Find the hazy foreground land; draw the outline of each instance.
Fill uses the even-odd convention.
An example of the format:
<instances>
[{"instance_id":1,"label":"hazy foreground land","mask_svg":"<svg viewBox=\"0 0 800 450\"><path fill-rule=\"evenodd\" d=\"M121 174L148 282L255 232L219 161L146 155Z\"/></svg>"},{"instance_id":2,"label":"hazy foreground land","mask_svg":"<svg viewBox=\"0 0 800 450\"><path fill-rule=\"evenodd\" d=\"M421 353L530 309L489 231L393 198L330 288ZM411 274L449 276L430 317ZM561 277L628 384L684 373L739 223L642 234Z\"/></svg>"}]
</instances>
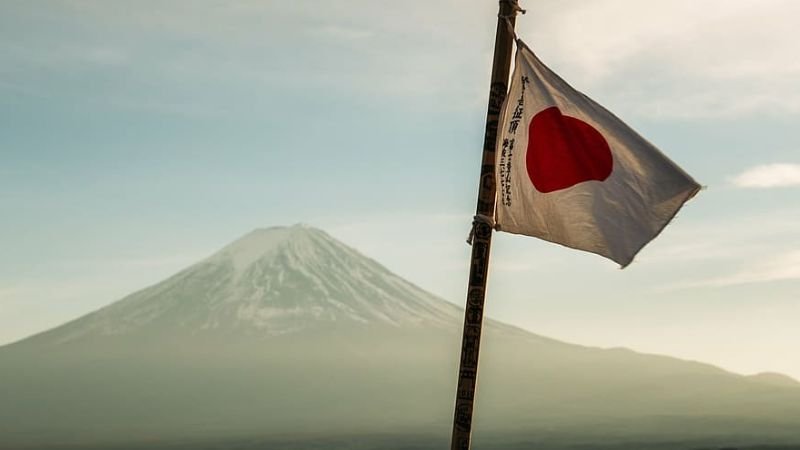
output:
<instances>
[{"instance_id":1,"label":"hazy foreground land","mask_svg":"<svg viewBox=\"0 0 800 450\"><path fill-rule=\"evenodd\" d=\"M102 445L58 446L38 447L43 450L192 450L371 450L425 450L449 448L449 441L440 437L426 436L355 436L332 438L305 438L261 439L255 438L243 439L171 442L157 442L121 445L106 444ZM684 442L666 441L659 443L627 441L620 442L568 443L571 439L554 437L550 440L521 436L495 436L490 439L475 438L473 450L669 450L799 450L800 445L777 445L731 446L723 447L696 442Z\"/></svg>"}]
</instances>

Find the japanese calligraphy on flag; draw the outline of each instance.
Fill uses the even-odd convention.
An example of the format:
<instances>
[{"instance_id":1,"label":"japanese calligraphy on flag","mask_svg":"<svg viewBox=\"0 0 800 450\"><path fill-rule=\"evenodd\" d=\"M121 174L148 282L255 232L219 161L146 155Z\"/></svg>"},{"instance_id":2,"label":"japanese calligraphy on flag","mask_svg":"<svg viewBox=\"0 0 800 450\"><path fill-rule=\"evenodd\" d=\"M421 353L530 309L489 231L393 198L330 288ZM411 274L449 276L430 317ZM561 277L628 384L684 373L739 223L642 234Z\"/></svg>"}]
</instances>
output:
<instances>
[{"instance_id":1,"label":"japanese calligraphy on flag","mask_svg":"<svg viewBox=\"0 0 800 450\"><path fill-rule=\"evenodd\" d=\"M569 247L602 255L626 267L644 246L658 235L685 203L700 190L700 185L655 147L606 109L573 88L543 64L525 44L518 40L514 73L499 124L495 174L497 190L496 226L499 231L533 236Z\"/></svg>"}]
</instances>

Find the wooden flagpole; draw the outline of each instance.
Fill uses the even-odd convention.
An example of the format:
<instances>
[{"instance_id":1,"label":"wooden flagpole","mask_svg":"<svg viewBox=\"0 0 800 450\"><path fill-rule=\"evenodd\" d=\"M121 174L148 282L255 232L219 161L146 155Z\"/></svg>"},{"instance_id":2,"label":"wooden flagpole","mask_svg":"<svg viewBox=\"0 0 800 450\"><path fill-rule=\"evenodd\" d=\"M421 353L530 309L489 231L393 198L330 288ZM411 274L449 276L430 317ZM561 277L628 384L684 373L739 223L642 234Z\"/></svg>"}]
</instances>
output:
<instances>
[{"instance_id":1,"label":"wooden flagpole","mask_svg":"<svg viewBox=\"0 0 800 450\"><path fill-rule=\"evenodd\" d=\"M520 9L516 0L500 0L487 114L475 221L473 225L471 263L467 294L460 361L451 444L451 450L469 450L471 445L472 418L477 380L479 351L482 328L484 304L493 227L488 219L493 217L496 204L495 169L495 152L498 126L502 105L507 93L513 42L514 42L513 30L516 14Z\"/></svg>"}]
</instances>

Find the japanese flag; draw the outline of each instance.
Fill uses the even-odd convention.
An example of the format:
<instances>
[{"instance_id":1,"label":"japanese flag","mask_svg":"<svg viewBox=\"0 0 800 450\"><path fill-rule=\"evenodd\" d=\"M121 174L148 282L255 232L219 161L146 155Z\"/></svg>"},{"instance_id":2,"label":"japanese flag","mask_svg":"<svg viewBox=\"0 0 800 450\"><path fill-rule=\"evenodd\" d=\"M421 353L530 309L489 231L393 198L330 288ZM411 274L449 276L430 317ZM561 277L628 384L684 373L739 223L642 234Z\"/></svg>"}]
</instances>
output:
<instances>
[{"instance_id":1,"label":"japanese flag","mask_svg":"<svg viewBox=\"0 0 800 450\"><path fill-rule=\"evenodd\" d=\"M569 247L602 255L626 267L643 246L658 235L684 204L700 190L699 184L657 149L610 112L569 85L542 63L524 43L518 41L514 70L509 93L500 118L496 154L497 207L495 221L498 230L537 237Z\"/></svg>"}]
</instances>

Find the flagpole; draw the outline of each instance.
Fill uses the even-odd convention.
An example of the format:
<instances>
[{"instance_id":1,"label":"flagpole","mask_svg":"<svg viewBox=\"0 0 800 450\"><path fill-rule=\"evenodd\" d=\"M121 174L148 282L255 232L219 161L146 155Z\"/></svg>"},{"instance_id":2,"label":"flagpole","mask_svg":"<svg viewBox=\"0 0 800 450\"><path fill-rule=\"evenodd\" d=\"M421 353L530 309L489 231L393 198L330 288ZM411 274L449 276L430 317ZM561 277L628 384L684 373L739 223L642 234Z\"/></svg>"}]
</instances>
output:
<instances>
[{"instance_id":1,"label":"flagpole","mask_svg":"<svg viewBox=\"0 0 800 450\"><path fill-rule=\"evenodd\" d=\"M467 294L458 379L451 444L451 450L469 450L471 445L472 418L477 380L479 351L482 328L484 304L493 227L491 223L494 214L496 203L495 170L495 152L498 126L502 105L508 90L508 82L514 37L513 32L516 14L520 10L517 0L500 0L496 32L494 53L485 130L476 214L471 235L472 247L470 271Z\"/></svg>"}]
</instances>

